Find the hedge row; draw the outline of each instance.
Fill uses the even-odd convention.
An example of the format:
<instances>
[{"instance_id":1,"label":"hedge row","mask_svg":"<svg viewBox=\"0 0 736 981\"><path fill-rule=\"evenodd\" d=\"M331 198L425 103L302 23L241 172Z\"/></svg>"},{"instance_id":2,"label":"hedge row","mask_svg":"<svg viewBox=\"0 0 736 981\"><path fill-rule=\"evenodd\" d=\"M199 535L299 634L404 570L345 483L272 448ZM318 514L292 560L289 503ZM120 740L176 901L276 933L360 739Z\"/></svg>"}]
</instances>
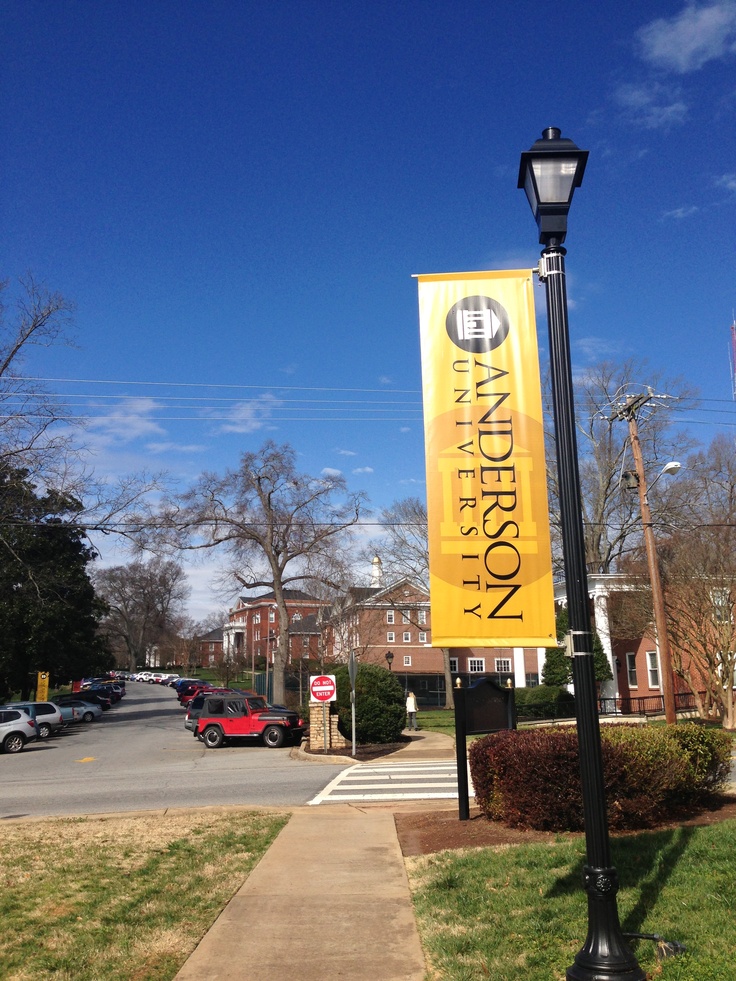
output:
<instances>
[{"instance_id":1,"label":"hedge row","mask_svg":"<svg viewBox=\"0 0 736 981\"><path fill-rule=\"evenodd\" d=\"M683 811L707 800L722 788L729 774L732 735L694 722L658 727L619 724L601 726L602 754L609 823L611 830L638 829L655 826ZM502 731L473 742L468 753L477 806L486 816L514 827L559 831L576 831L584 828L577 733L573 727Z\"/></svg>"}]
</instances>

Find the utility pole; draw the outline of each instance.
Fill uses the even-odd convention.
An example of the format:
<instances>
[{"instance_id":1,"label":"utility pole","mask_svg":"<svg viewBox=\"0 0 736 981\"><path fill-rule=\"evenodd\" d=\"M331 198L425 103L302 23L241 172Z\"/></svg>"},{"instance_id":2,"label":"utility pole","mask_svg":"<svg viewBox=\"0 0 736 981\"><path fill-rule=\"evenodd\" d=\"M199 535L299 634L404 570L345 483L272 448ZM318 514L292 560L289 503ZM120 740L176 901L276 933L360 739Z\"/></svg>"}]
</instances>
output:
<instances>
[{"instance_id":1,"label":"utility pole","mask_svg":"<svg viewBox=\"0 0 736 981\"><path fill-rule=\"evenodd\" d=\"M661 687L663 698L666 722L670 724L676 724L677 720L675 701L672 662L663 593L650 506L648 500L646 478L636 416L638 410L654 397L650 389L647 393L629 397L624 405L614 412L612 418L624 419L628 422L630 438L635 467L653 603L656 637L659 650L661 669Z\"/></svg>"}]
</instances>

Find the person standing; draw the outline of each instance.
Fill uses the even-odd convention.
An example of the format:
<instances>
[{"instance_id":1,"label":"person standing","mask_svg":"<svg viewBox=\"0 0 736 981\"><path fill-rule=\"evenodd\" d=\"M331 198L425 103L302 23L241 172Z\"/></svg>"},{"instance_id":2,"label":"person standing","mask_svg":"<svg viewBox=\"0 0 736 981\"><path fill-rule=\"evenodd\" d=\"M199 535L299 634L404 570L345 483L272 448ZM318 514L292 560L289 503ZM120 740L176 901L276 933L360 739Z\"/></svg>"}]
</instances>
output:
<instances>
[{"instance_id":1,"label":"person standing","mask_svg":"<svg viewBox=\"0 0 736 981\"><path fill-rule=\"evenodd\" d=\"M408 718L408 728L411 730L418 730L416 715L417 713L417 704L416 697L412 691L408 691L406 699L406 710Z\"/></svg>"}]
</instances>

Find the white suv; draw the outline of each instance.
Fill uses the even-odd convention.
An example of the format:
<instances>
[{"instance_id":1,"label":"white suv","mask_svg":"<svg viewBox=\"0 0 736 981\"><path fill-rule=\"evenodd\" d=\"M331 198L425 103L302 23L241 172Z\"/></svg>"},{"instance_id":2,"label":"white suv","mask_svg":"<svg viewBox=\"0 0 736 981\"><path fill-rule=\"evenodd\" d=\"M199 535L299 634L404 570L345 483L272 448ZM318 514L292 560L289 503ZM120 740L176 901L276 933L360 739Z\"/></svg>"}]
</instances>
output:
<instances>
[{"instance_id":1,"label":"white suv","mask_svg":"<svg viewBox=\"0 0 736 981\"><path fill-rule=\"evenodd\" d=\"M25 711L10 707L0 707L0 746L5 753L16 753L23 749L27 741L37 738L38 731L35 719Z\"/></svg>"}]
</instances>

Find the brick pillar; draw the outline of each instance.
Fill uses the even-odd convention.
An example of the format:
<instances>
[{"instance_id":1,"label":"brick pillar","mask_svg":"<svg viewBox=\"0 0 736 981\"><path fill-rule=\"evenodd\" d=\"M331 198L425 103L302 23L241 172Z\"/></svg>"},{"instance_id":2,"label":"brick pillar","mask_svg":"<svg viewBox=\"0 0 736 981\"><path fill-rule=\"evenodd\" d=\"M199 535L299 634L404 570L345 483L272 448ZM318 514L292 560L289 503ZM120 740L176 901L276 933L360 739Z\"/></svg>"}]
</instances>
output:
<instances>
[{"instance_id":1,"label":"brick pillar","mask_svg":"<svg viewBox=\"0 0 736 981\"><path fill-rule=\"evenodd\" d=\"M323 718L324 706L320 703L310 702L310 732L309 741L311 751L323 750L325 745ZM338 732L338 718L336 713L331 712L332 703L328 703L326 707L327 735L327 748L344 748L348 745L347 740Z\"/></svg>"}]
</instances>

